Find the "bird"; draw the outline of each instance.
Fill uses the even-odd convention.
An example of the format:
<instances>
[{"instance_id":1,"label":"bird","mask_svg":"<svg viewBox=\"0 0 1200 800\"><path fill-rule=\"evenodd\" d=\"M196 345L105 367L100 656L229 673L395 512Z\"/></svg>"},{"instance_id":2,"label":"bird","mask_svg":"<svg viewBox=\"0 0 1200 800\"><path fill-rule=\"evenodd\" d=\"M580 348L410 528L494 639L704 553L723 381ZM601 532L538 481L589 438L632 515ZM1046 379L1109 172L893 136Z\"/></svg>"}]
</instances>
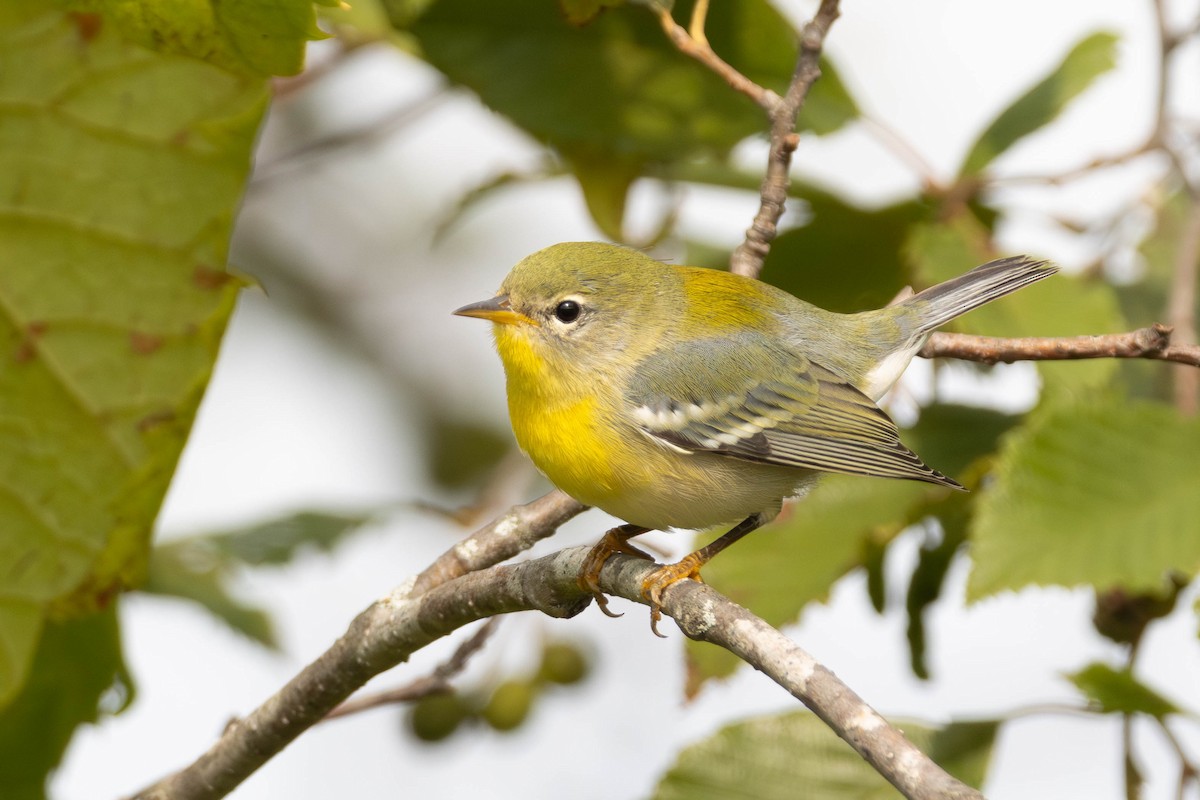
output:
<instances>
[{"instance_id":1,"label":"bird","mask_svg":"<svg viewBox=\"0 0 1200 800\"><path fill-rule=\"evenodd\" d=\"M458 308L453 314L492 321L495 344L505 372L509 416L517 444L554 485L579 501L626 522L606 532L586 557L578 582L611 617L599 580L602 567L615 552L652 558L628 540L651 530L694 530L735 523L726 533L676 563L658 566L642 583L656 635L664 590L683 579L702 580L699 570L721 551L778 515L784 499L807 492L821 473L842 473L921 481L955 489L964 487L928 465L902 442L896 425L876 403L893 385L935 329L966 312L1056 273L1057 266L1024 255L997 259L880 309L847 314L824 310L767 283L725 271L667 264L631 247L599 242L564 242L536 251L511 268L494 297Z\"/></svg>"}]
</instances>

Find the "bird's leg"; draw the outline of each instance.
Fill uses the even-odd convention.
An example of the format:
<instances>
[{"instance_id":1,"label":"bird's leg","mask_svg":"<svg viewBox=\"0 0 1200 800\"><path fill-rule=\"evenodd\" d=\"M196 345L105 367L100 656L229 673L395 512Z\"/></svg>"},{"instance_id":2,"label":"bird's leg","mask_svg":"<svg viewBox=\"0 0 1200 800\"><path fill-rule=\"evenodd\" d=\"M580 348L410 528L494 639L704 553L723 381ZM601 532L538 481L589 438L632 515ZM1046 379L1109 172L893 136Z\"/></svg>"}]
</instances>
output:
<instances>
[{"instance_id":1,"label":"bird's leg","mask_svg":"<svg viewBox=\"0 0 1200 800\"><path fill-rule=\"evenodd\" d=\"M661 606L662 594L669 586L689 578L704 583L700 573L701 568L723 550L749 533L760 527L768 521L765 514L756 514L747 518L717 539L675 563L662 566L649 574L643 582L642 593L649 603L651 611L651 627L656 636L666 638L657 630L657 624L661 617Z\"/></svg>"},{"instance_id":2,"label":"bird's leg","mask_svg":"<svg viewBox=\"0 0 1200 800\"><path fill-rule=\"evenodd\" d=\"M601 590L599 583L600 573L608 559L615 554L621 553L653 561L650 555L630 544L628 540L638 535L648 532L650 528L629 524L625 524L607 531L601 539L588 554L578 576L579 586L593 595L601 611L609 617L618 617L623 615L608 610L608 601Z\"/></svg>"}]
</instances>

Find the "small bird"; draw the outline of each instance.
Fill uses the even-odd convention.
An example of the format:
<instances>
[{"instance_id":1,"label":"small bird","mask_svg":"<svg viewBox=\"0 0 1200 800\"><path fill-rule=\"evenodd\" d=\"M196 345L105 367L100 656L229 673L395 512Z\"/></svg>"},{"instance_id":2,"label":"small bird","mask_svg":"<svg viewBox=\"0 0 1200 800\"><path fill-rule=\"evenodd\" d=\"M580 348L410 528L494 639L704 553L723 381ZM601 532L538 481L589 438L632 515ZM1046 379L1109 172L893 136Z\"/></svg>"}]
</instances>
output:
<instances>
[{"instance_id":1,"label":"small bird","mask_svg":"<svg viewBox=\"0 0 1200 800\"><path fill-rule=\"evenodd\" d=\"M611 616L598 582L605 561L616 552L651 558L627 540L652 529L698 529L741 520L722 536L678 562L657 568L642 585L656 634L664 589L685 578L700 580L700 569L717 553L778 515L783 499L805 492L823 471L916 480L961 489L961 485L928 466L901 442L894 422L874 403L893 385L935 328L977 307L1051 275L1057 267L1022 256L996 260L881 309L847 315L823 310L768 284L722 271L664 264L628 247L576 241L554 245L526 257L509 272L495 297L457 309L453 314L490 320L506 375L509 413L516 440L538 468L563 492L629 523L608 531L591 551L580 574L580 583Z\"/></svg>"}]
</instances>

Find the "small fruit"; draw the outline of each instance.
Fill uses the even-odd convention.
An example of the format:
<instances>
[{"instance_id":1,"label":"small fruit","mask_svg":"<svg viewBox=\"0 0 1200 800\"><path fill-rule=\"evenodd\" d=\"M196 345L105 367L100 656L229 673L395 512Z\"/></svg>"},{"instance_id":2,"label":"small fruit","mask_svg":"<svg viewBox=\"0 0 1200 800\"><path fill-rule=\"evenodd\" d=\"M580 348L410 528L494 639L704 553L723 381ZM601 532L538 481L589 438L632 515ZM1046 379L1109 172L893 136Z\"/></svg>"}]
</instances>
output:
<instances>
[{"instance_id":1,"label":"small fruit","mask_svg":"<svg viewBox=\"0 0 1200 800\"><path fill-rule=\"evenodd\" d=\"M483 719L496 731L507 731L515 729L527 718L537 691L532 682L525 680L508 680L497 686L482 712Z\"/></svg>"},{"instance_id":2,"label":"small fruit","mask_svg":"<svg viewBox=\"0 0 1200 800\"><path fill-rule=\"evenodd\" d=\"M431 742L440 741L452 735L459 725L468 716L469 712L461 697L453 693L430 694L418 700L411 708L408 718L409 727L415 736L422 741Z\"/></svg>"},{"instance_id":3,"label":"small fruit","mask_svg":"<svg viewBox=\"0 0 1200 800\"><path fill-rule=\"evenodd\" d=\"M546 644L538 674L539 679L552 683L563 685L578 683L587 677L590 666L584 654L574 645L559 642Z\"/></svg>"}]
</instances>

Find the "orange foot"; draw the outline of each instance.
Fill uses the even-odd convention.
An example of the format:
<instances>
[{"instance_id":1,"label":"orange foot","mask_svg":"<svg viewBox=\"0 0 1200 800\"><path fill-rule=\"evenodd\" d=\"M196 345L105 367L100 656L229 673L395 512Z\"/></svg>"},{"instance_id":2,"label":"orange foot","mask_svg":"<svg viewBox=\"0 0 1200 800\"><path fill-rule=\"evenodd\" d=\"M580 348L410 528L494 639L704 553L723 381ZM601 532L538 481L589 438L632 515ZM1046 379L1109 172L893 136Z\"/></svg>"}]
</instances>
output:
<instances>
[{"instance_id":1,"label":"orange foot","mask_svg":"<svg viewBox=\"0 0 1200 800\"><path fill-rule=\"evenodd\" d=\"M627 524L608 530L588 554L577 578L580 587L591 594L596 600L598 606L603 613L611 617L619 617L623 614L609 611L608 602L599 585L600 574L605 564L612 555L620 553L653 561L651 556L628 542L630 538L648 532L648 528Z\"/></svg>"},{"instance_id":2,"label":"orange foot","mask_svg":"<svg viewBox=\"0 0 1200 800\"><path fill-rule=\"evenodd\" d=\"M656 636L666 638L656 627L662 617L661 609L663 592L669 587L679 582L690 579L703 583L700 570L707 560L701 557L701 553L696 552L675 563L662 566L649 574L643 581L642 590L643 597L648 601L651 612L651 629Z\"/></svg>"}]
</instances>

